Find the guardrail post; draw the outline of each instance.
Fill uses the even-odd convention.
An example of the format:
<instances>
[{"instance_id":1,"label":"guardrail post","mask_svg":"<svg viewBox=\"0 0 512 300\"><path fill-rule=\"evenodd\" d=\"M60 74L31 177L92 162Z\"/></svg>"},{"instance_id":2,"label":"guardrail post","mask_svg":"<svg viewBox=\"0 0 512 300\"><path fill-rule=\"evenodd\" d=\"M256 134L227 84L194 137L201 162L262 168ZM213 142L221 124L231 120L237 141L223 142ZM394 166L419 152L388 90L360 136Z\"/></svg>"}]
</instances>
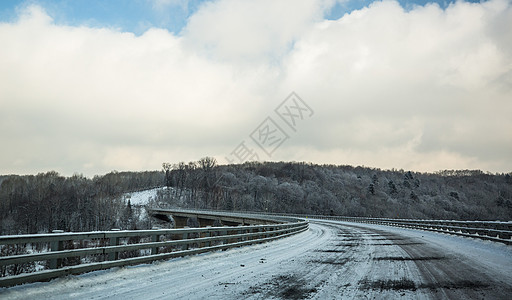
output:
<instances>
[{"instance_id":1,"label":"guardrail post","mask_svg":"<svg viewBox=\"0 0 512 300\"><path fill-rule=\"evenodd\" d=\"M184 244L182 246L182 250L188 250L189 248L189 243ZM188 233L183 233L182 238L184 240L188 239L189 235ZM184 228L190 228L189 226L185 226Z\"/></svg>"},{"instance_id":2,"label":"guardrail post","mask_svg":"<svg viewBox=\"0 0 512 300\"><path fill-rule=\"evenodd\" d=\"M109 242L109 246L118 246L119 244L119 237L117 236L113 236L115 237L110 237ZM110 252L108 258L110 260L118 260L119 256L119 254L116 250L115 252ZM120 229L119 229L118 229L115 228L110 230L114 231L120 231Z\"/></svg>"},{"instance_id":3,"label":"guardrail post","mask_svg":"<svg viewBox=\"0 0 512 300\"><path fill-rule=\"evenodd\" d=\"M212 232L211 231L207 231L204 233L204 237L210 237L212 236ZM212 241L207 241L209 242L204 242L203 245L205 247L210 247L212 243L210 242ZM211 226L209 225L207 226L205 227L207 228L211 228Z\"/></svg>"},{"instance_id":4,"label":"guardrail post","mask_svg":"<svg viewBox=\"0 0 512 300\"><path fill-rule=\"evenodd\" d=\"M151 242L159 242L159 237L161 236L157 233L156 233L152 235L151 236ZM151 255L153 255L158 254L159 250L159 247L154 247L152 248L151 249Z\"/></svg>"},{"instance_id":5,"label":"guardrail post","mask_svg":"<svg viewBox=\"0 0 512 300\"><path fill-rule=\"evenodd\" d=\"M58 241L52 241L50 244L50 250L53 251L62 251L64 248L64 244L62 240ZM60 258L53 258L55 259L50 259L49 265L50 267L50 269L56 269L61 266L62 262L62 259ZM52 233L62 233L65 231L61 230L53 230Z\"/></svg>"},{"instance_id":6,"label":"guardrail post","mask_svg":"<svg viewBox=\"0 0 512 300\"><path fill-rule=\"evenodd\" d=\"M227 244L229 243L228 230L224 230L223 232L222 230L222 235L226 237L225 238L223 241L223 244Z\"/></svg>"}]
</instances>

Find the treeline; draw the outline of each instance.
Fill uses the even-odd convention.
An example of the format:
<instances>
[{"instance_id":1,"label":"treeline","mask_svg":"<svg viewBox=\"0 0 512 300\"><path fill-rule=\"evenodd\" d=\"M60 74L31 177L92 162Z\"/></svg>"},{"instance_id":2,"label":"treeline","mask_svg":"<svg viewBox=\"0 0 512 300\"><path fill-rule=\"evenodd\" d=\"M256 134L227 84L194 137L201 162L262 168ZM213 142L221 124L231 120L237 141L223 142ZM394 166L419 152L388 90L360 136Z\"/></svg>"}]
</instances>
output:
<instances>
[{"instance_id":1,"label":"treeline","mask_svg":"<svg viewBox=\"0 0 512 300\"><path fill-rule=\"evenodd\" d=\"M207 157L195 162L172 164L164 164L167 186L174 187L166 194L161 194L159 200L162 205L198 208L315 214L404 218L475 220L512 220L512 174L490 174L477 170L443 171L435 173L422 173L400 170L381 170L375 168L311 164L291 162L252 162L239 165L217 166L215 159Z\"/></svg>"},{"instance_id":2,"label":"treeline","mask_svg":"<svg viewBox=\"0 0 512 300\"><path fill-rule=\"evenodd\" d=\"M252 162L239 165L218 165L214 158L206 157L194 162L173 164L163 163L163 171L139 172L112 172L105 175L89 178L79 175L64 177L55 172L50 172L27 176L10 175L0 177L0 234L46 233L56 229L67 231L86 231L119 229L141 229L150 228L151 222L145 215L144 208L130 205L122 195L128 192L165 185L171 188L161 190L150 206L158 205L171 207L200 208L242 211L255 211L312 214L404 218L475 220L512 220L512 174L491 174L476 170L444 171L433 173L422 173L400 170L381 170L375 168L311 164L292 162Z\"/></svg>"},{"instance_id":3,"label":"treeline","mask_svg":"<svg viewBox=\"0 0 512 300\"><path fill-rule=\"evenodd\" d=\"M143 172L112 172L102 176L96 176L90 179L78 174L67 178L54 171L34 175L24 176L12 175L0 177L0 234L45 233L56 229L67 231L82 231L109 230L113 228L121 228L125 229L136 226L133 208L123 201L121 195L124 193L163 185L165 176L161 171Z\"/></svg>"}]
</instances>

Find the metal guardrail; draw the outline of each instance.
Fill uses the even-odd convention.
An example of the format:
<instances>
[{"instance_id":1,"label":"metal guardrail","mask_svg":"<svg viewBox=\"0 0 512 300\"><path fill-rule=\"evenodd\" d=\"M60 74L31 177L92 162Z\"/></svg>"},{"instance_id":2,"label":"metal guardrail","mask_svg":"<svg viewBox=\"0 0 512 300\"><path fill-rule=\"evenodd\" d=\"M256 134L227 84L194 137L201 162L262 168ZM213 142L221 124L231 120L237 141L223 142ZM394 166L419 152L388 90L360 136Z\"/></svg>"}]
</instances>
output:
<instances>
[{"instance_id":1,"label":"metal guardrail","mask_svg":"<svg viewBox=\"0 0 512 300\"><path fill-rule=\"evenodd\" d=\"M363 217L328 216L322 215L276 213L258 212L242 212L245 214L251 214L263 216L271 216L283 218L289 217L298 218L326 219L339 221L363 223L384 225L431 231L468 237L500 242L508 245L512 245L512 221L505 222L501 221L468 221L446 220L428 220L406 219L379 218ZM238 214L235 212L225 212L227 213Z\"/></svg>"},{"instance_id":2,"label":"metal guardrail","mask_svg":"<svg viewBox=\"0 0 512 300\"><path fill-rule=\"evenodd\" d=\"M10 276L0 277L0 288L29 282L42 281L70 274L75 274L121 266L132 265L183 256L265 242L305 231L309 226L307 221L294 220L296 221L277 224L228 227L215 227L145 230L91 232L75 233L62 233L4 236L0 236L0 248L22 246L21 247L38 245L48 252L31 253L5 256L0 256L0 267L5 272L7 266L45 261L49 268L41 271ZM122 258L128 251L144 252L145 256ZM76 249L66 249L65 245L80 245L94 245ZM94 257L101 261L95 262L81 263L83 258ZM75 265L63 266L64 260L75 258ZM128 238L135 238L143 242L128 244Z\"/></svg>"},{"instance_id":3,"label":"metal guardrail","mask_svg":"<svg viewBox=\"0 0 512 300\"><path fill-rule=\"evenodd\" d=\"M338 221L353 222L384 225L431 231L481 239L504 243L508 245L512 245L512 222L490 221L467 221L445 220L425 220L403 219L376 218L358 217L327 216L317 215L301 215L291 214L287 216L307 218L325 219Z\"/></svg>"},{"instance_id":4,"label":"metal guardrail","mask_svg":"<svg viewBox=\"0 0 512 300\"><path fill-rule=\"evenodd\" d=\"M499 242L509 245L512 245L512 222L498 222L476 221L460 221L438 220L418 220L396 219L388 219L366 218L368 219L344 220L346 221L393 226L432 231L437 232L457 235Z\"/></svg>"},{"instance_id":5,"label":"metal guardrail","mask_svg":"<svg viewBox=\"0 0 512 300\"><path fill-rule=\"evenodd\" d=\"M272 223L295 222L299 219L305 219L304 215L296 215L272 213L259 212L249 211L241 212L221 210L197 209L167 208L153 208L149 210L157 213L163 213L170 212L171 214L174 212L185 213L196 218L196 214L202 217L207 216L221 218L227 218L231 217L243 222L248 221L262 221L262 223Z\"/></svg>"},{"instance_id":6,"label":"metal guardrail","mask_svg":"<svg viewBox=\"0 0 512 300\"><path fill-rule=\"evenodd\" d=\"M70 274L75 274L121 266L148 263L153 261L265 242L307 230L309 226L308 222L294 218L331 220L375 224L426 230L494 241L512 245L512 222L485 221L422 220L334 216L248 212L240 213L234 212L215 212L211 214L237 217L250 215L282 223L276 224L227 227L215 227L145 230L39 234L29 235L0 236L0 250L18 245L23 247L45 244L47 252L0 256L0 270L12 265L47 261L48 269L31 273L0 277L0 287L12 286L18 284L46 280ZM64 259L85 257L98 256L101 261L75 264L71 266L63 266ZM121 258L128 251L145 252L145 256ZM65 249L65 244L92 244L92 247L87 246L76 249ZM128 239L132 237L143 241L129 244Z\"/></svg>"}]
</instances>

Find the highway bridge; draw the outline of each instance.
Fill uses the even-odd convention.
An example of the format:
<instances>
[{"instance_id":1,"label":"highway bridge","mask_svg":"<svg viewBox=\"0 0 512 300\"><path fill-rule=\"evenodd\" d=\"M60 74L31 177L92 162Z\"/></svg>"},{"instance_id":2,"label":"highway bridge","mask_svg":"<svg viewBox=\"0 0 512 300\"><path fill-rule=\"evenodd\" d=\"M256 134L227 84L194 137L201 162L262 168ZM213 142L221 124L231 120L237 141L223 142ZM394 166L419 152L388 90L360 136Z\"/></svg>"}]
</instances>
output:
<instances>
[{"instance_id":1,"label":"highway bridge","mask_svg":"<svg viewBox=\"0 0 512 300\"><path fill-rule=\"evenodd\" d=\"M507 222L454 223L432 221L429 228L424 222L396 220L382 219L353 219L315 216L308 218L307 229L302 221L287 217L188 211L157 211L153 213L171 216L175 223L185 224L182 218L195 218L204 224L223 221L245 230L232 233L231 242L235 246L229 247L225 244L206 243L206 238L221 238L225 234L204 236L196 235L191 239L203 239L203 244L197 242L187 250L220 246L196 255L171 257L151 263L146 263L56 278L48 282L27 283L15 286L0 288L0 298L5 299L178 299L394 299L512 299L512 249ZM278 227L268 231L254 229L287 224L287 230L282 232L282 238L277 239ZM423 226L423 230L408 228L415 226ZM224 226L204 228L229 228ZM448 234L450 230L458 235Z\"/></svg>"}]
</instances>

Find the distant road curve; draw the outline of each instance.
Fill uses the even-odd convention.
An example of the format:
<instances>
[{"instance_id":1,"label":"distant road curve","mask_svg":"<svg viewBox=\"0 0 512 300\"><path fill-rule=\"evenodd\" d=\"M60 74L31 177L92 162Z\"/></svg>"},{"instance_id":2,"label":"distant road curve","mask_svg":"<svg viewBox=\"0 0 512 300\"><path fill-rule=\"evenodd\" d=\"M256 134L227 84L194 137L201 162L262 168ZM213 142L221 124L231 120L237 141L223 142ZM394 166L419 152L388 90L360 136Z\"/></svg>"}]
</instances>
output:
<instances>
[{"instance_id":1,"label":"distant road curve","mask_svg":"<svg viewBox=\"0 0 512 300\"><path fill-rule=\"evenodd\" d=\"M512 247L498 243L436 233L376 225L317 220L312 219L309 231L269 243L187 257L151 264L101 271L58 279L45 283L27 284L10 288L0 289L0 298L5 299L168 299L265 299L269 298L286 299L321 299L380 298L395 299L401 297L405 299L512 299Z\"/></svg>"}]
</instances>

